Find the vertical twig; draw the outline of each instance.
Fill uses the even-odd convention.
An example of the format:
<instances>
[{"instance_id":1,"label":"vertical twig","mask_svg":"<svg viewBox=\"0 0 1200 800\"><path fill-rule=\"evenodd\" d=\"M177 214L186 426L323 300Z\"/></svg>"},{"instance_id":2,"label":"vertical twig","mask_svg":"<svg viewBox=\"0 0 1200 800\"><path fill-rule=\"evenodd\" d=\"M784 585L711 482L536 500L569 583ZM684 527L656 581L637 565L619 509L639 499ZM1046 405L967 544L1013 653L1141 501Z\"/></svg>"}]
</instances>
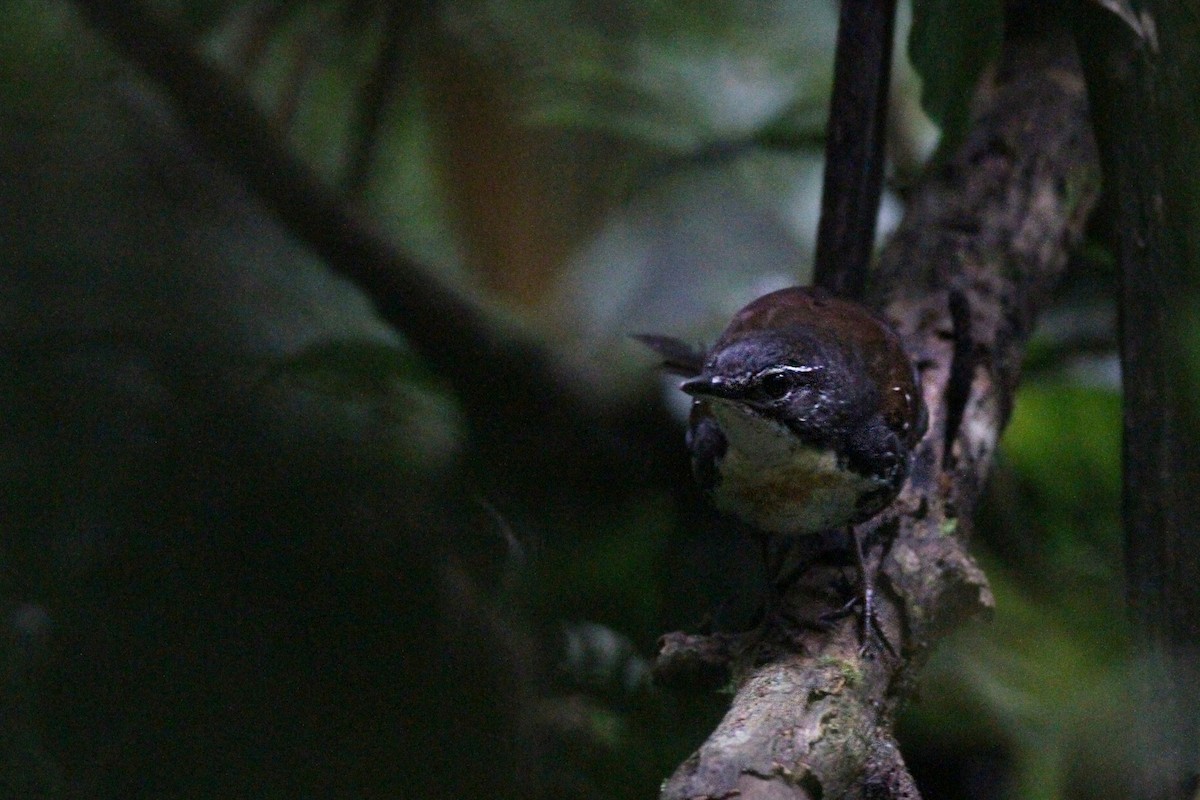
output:
<instances>
[{"instance_id":1,"label":"vertical twig","mask_svg":"<svg viewBox=\"0 0 1200 800\"><path fill-rule=\"evenodd\" d=\"M342 188L348 197L357 199L365 189L368 182L386 111L395 93L400 68L404 59L406 41L413 31L413 27L423 3L406 0L390 0L386 5L382 39L369 76L362 86L356 101L356 120L351 132L353 138Z\"/></svg>"},{"instance_id":2,"label":"vertical twig","mask_svg":"<svg viewBox=\"0 0 1200 800\"><path fill-rule=\"evenodd\" d=\"M1120 17L1092 2L1077 3L1076 33L1084 63L1106 183L1117 207L1116 236L1120 275L1121 351L1124 397L1123 497L1127 592L1134 644L1133 703L1141 724L1133 726L1130 763L1135 766L1133 796L1139 800L1163 800L1194 797L1200 744L1200 529L1196 521L1200 460L1196 448L1195 363L1187 358L1200 288L1200 213L1194 181L1200 158L1199 90L1195 81L1200 67L1200 11L1192 0L1148 0L1142 3L1115 4L1129 13Z\"/></svg>"},{"instance_id":3,"label":"vertical twig","mask_svg":"<svg viewBox=\"0 0 1200 800\"><path fill-rule=\"evenodd\" d=\"M658 662L658 673L710 674L719 655L732 651L734 693L729 712L706 741L664 783L661 800L731 797L766 800L832 798L911 800L917 793L890 736L897 710L914 685L914 676L937 641L970 615L992 606L987 581L964 547L973 512L1016 390L1024 345L1066 262L1066 250L1078 240L1097 193L1095 157L1073 45L1060 21L1024 3L1012 3L996 81L979 94L979 112L965 141L947 164L924 177L880 260L871 296L900 332L922 371L922 390L930 413L929 432L917 448L909 483L894 505L866 526L888 531L891 543L880 568L879 621L890 641L899 643L900 658L862 652L855 619L817 630L783 624L759 635L749 651L699 637L671 637ZM814 619L826 610L834 566L814 565L791 584L783 600L793 620ZM970 357L955 342L970 342ZM952 419L950 405L962 407Z\"/></svg>"},{"instance_id":4,"label":"vertical twig","mask_svg":"<svg viewBox=\"0 0 1200 800\"><path fill-rule=\"evenodd\" d=\"M873 245L882 184L887 107L896 0L842 0L827 135L823 194L815 257L814 283L844 297L861 298L864 294Z\"/></svg>"},{"instance_id":5,"label":"vertical twig","mask_svg":"<svg viewBox=\"0 0 1200 800\"><path fill-rule=\"evenodd\" d=\"M247 12L240 44L235 48L233 59L239 73L243 78L248 80L250 75L261 66L267 54L272 38L295 8L290 4L281 2L251 9Z\"/></svg>"}]
</instances>

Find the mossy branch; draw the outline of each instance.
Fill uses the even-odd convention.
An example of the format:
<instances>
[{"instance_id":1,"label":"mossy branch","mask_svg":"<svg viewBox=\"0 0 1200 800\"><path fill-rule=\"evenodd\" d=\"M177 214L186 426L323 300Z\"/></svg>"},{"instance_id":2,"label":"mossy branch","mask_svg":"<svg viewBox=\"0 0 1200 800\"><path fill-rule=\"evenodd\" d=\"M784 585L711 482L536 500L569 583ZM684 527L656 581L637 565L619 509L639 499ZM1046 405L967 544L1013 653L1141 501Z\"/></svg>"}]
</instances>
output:
<instances>
[{"instance_id":1,"label":"mossy branch","mask_svg":"<svg viewBox=\"0 0 1200 800\"><path fill-rule=\"evenodd\" d=\"M1098 170L1084 93L1071 39L1047 11L1039 8L1037 25L1010 18L1002 59L979 93L974 129L952 160L932 171L915 192L904 219L882 255L869 296L901 334L921 373L930 429L917 450L909 483L892 508L866 525L871 561L879 567L879 616L884 635L899 648L898 658L877 647L860 654L858 623L851 617L826 630L791 625L785 620L814 620L837 600L830 595L841 566L811 568L789 588L779 623L741 648L724 641L718 652L733 652L734 700L719 727L664 785L663 800L694 798L912 798L918 795L890 733L899 707L911 693L918 671L936 642L959 624L993 604L986 579L966 550L971 518L1017 389L1023 348L1099 193ZM671 637L660 659L660 674L671 674L674 660L694 660L708 645L702 638Z\"/></svg>"}]
</instances>

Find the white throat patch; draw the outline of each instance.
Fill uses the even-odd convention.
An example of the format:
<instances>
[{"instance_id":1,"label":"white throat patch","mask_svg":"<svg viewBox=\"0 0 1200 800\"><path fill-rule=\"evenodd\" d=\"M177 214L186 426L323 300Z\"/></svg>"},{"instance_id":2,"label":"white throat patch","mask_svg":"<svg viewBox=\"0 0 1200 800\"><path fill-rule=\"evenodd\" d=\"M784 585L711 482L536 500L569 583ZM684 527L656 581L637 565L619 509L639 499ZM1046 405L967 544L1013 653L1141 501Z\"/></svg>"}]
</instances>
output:
<instances>
[{"instance_id":1,"label":"white throat patch","mask_svg":"<svg viewBox=\"0 0 1200 800\"><path fill-rule=\"evenodd\" d=\"M720 477L711 493L718 508L768 532L795 535L819 532L848 524L858 515L860 497L887 486L883 479L866 477L839 467L837 455L832 449L815 447L802 441L782 423L757 415L736 403L716 401L709 404L729 445L719 469Z\"/></svg>"}]
</instances>

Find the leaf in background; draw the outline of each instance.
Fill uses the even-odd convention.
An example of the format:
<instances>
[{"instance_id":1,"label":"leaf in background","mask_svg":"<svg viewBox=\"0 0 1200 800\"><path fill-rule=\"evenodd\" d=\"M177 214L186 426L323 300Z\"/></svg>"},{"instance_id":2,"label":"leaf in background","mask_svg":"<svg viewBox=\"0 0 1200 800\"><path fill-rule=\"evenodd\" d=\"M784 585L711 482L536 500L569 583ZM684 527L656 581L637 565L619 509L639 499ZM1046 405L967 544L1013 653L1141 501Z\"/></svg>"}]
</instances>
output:
<instances>
[{"instance_id":1,"label":"leaf in background","mask_svg":"<svg viewBox=\"0 0 1200 800\"><path fill-rule=\"evenodd\" d=\"M1037 536L1028 541L1030 547L1020 566L1027 584L1038 583L1060 593L1059 606L1070 607L1076 602L1095 608L1097 586L1113 588L1119 585L1120 531L1120 397L1117 391L1044 381L1031 381L1021 386L1012 419L1001 444L1007 462L1028 487L1020 496L1020 512L1036 521ZM1080 586L1091 586L1091 592L1080 592Z\"/></svg>"},{"instance_id":2,"label":"leaf in background","mask_svg":"<svg viewBox=\"0 0 1200 800\"><path fill-rule=\"evenodd\" d=\"M430 383L417 360L406 350L393 344L364 339L324 341L311 345L300 352L280 362L277 366L278 373L297 378L315 388L320 388L331 394L353 396L387 392L394 380L399 378L425 385Z\"/></svg>"},{"instance_id":3,"label":"leaf in background","mask_svg":"<svg viewBox=\"0 0 1200 800\"><path fill-rule=\"evenodd\" d=\"M1003 30L1003 10L1000 0L913 0L913 22L909 40L909 58L923 81L922 104L926 112L942 129L941 152L949 152L960 142L966 133L972 96L980 75L999 53Z\"/></svg>"},{"instance_id":4,"label":"leaf in background","mask_svg":"<svg viewBox=\"0 0 1200 800\"><path fill-rule=\"evenodd\" d=\"M285 359L272 363L267 378L311 399L305 407L309 416L343 420L343 429L350 435L357 430L368 430L371 444L397 456L402 464L427 472L444 467L461 451L465 427L455 399L410 352L393 344L363 338L320 341Z\"/></svg>"},{"instance_id":5,"label":"leaf in background","mask_svg":"<svg viewBox=\"0 0 1200 800\"><path fill-rule=\"evenodd\" d=\"M1096 4L1114 14L1126 24L1135 35L1142 39L1146 38L1147 32L1132 6L1129 0L1091 0Z\"/></svg>"},{"instance_id":6,"label":"leaf in background","mask_svg":"<svg viewBox=\"0 0 1200 800\"><path fill-rule=\"evenodd\" d=\"M667 152L686 153L716 141L747 138L795 108L823 107L831 78L832 44L836 29L836 7L825 0L758 0L752 3L647 3L634 0L531 0L525 3L490 3L485 0L463 0L442 10L442 23L450 33L493 62L498 57L510 62L526 85L525 116L533 124L604 132Z\"/></svg>"}]
</instances>

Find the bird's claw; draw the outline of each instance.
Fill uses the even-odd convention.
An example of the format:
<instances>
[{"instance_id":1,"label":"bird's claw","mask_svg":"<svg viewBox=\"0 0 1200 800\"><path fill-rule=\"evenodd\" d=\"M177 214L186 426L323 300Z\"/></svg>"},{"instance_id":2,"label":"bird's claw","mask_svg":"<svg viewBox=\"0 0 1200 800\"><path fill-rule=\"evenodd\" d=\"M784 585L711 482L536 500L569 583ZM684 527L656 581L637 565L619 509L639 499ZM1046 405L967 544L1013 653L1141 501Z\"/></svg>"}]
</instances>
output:
<instances>
[{"instance_id":1,"label":"bird's claw","mask_svg":"<svg viewBox=\"0 0 1200 800\"><path fill-rule=\"evenodd\" d=\"M871 649L872 640L877 638L890 655L898 657L898 652L887 636L876 614L874 585L865 571L861 575L862 582L860 591L854 593L842 607L822 615L819 620L825 624L831 624L848 616L860 608L859 633L860 637L859 656L864 658Z\"/></svg>"}]
</instances>

